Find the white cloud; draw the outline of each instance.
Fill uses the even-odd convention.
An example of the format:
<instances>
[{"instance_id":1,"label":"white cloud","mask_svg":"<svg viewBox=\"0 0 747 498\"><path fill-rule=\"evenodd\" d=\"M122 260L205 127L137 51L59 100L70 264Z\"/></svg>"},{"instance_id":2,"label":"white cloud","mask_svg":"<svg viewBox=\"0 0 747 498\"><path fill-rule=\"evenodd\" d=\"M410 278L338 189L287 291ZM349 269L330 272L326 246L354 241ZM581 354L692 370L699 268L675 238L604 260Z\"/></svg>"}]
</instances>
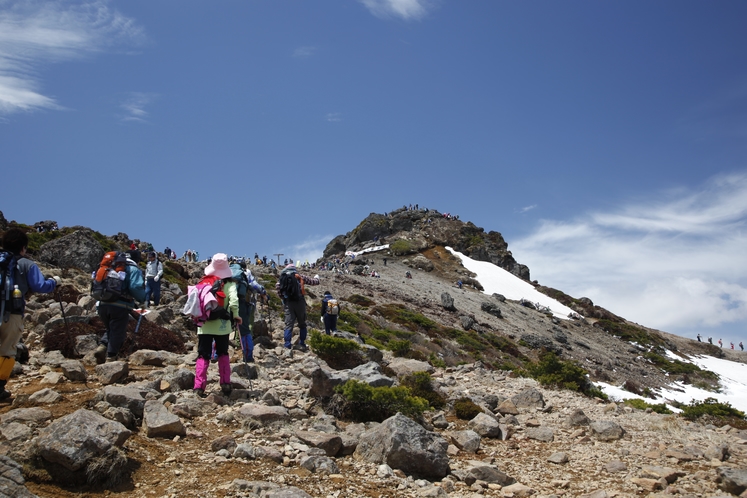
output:
<instances>
[{"instance_id":1,"label":"white cloud","mask_svg":"<svg viewBox=\"0 0 747 498\"><path fill-rule=\"evenodd\" d=\"M360 0L363 5L374 15L381 18L399 17L405 20L417 20L425 16L432 2L428 0Z\"/></svg>"},{"instance_id":2,"label":"white cloud","mask_svg":"<svg viewBox=\"0 0 747 498\"><path fill-rule=\"evenodd\" d=\"M326 121L331 122L338 122L342 121L342 114L337 112L333 113L327 113L325 117Z\"/></svg>"},{"instance_id":3,"label":"white cloud","mask_svg":"<svg viewBox=\"0 0 747 498\"><path fill-rule=\"evenodd\" d=\"M302 46L297 48L296 48L293 54L293 57L309 57L315 53L316 49L316 47L312 46Z\"/></svg>"},{"instance_id":4,"label":"white cloud","mask_svg":"<svg viewBox=\"0 0 747 498\"><path fill-rule=\"evenodd\" d=\"M525 213L538 207L537 206L535 203L534 205L530 205L522 208L517 211L521 214Z\"/></svg>"},{"instance_id":5,"label":"white cloud","mask_svg":"<svg viewBox=\"0 0 747 498\"><path fill-rule=\"evenodd\" d=\"M302 263L306 261L312 263L322 256L327 244L335 237L332 235L323 235L312 238L284 250L285 255L280 257L281 263L286 258L292 258L296 262L300 260Z\"/></svg>"},{"instance_id":6,"label":"white cloud","mask_svg":"<svg viewBox=\"0 0 747 498\"><path fill-rule=\"evenodd\" d=\"M131 92L120 105L120 107L125 113L122 117L122 121L146 122L149 114L144 108L153 101L157 97L153 94L137 92Z\"/></svg>"},{"instance_id":7,"label":"white cloud","mask_svg":"<svg viewBox=\"0 0 747 498\"><path fill-rule=\"evenodd\" d=\"M702 328L706 329L728 325L747 324L747 259L744 254L747 246L747 176L747 172L715 177L697 191L675 190L658 196L663 199L629 204L614 212L593 212L571 221L543 220L532 234L511 244L513 253L520 262L528 265L540 283L557 288L576 297L586 296L615 313L642 324L672 332Z\"/></svg>"},{"instance_id":8,"label":"white cloud","mask_svg":"<svg viewBox=\"0 0 747 498\"><path fill-rule=\"evenodd\" d=\"M106 0L73 3L60 1L44 2L34 0L22 1L0 1L0 114L10 114L15 112L62 108L53 97L42 94L39 73L45 64L62 62L89 56L122 43L138 43L144 39L143 31L133 21L110 9Z\"/></svg>"}]
</instances>

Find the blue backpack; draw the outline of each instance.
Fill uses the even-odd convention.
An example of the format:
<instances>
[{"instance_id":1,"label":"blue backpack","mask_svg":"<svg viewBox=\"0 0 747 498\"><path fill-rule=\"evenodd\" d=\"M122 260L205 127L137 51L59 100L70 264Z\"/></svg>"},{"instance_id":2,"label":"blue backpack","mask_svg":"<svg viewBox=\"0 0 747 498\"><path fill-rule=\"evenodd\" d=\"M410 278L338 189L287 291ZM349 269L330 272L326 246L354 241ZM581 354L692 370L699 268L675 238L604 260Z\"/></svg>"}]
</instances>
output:
<instances>
[{"instance_id":1,"label":"blue backpack","mask_svg":"<svg viewBox=\"0 0 747 498\"><path fill-rule=\"evenodd\" d=\"M15 285L15 270L17 266L17 259L13 253L5 251L0 251L0 316L3 322L7 322L12 311L22 311L17 309L13 306L12 293Z\"/></svg>"}]
</instances>

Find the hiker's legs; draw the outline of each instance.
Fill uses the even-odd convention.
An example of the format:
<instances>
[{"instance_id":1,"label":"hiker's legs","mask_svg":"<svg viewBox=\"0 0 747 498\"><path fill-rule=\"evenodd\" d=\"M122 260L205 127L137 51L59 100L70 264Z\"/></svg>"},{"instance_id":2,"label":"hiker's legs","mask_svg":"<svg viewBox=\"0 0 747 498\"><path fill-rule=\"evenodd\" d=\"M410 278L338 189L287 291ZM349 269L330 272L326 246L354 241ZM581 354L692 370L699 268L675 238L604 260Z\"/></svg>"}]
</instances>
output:
<instances>
[{"instance_id":1,"label":"hiker's legs","mask_svg":"<svg viewBox=\"0 0 747 498\"><path fill-rule=\"evenodd\" d=\"M285 324L284 339L284 348L291 348L292 334L293 326L296 321L296 317L295 308L291 305L294 304L290 301L286 300L284 304L284 320Z\"/></svg>"},{"instance_id":2,"label":"hiker's legs","mask_svg":"<svg viewBox=\"0 0 747 498\"><path fill-rule=\"evenodd\" d=\"M333 318L336 318L336 315L331 315L327 313L327 314L324 315L324 321L325 331L326 335L330 335L330 334L334 329L335 331L335 325L333 325Z\"/></svg>"},{"instance_id":3,"label":"hiker's legs","mask_svg":"<svg viewBox=\"0 0 747 498\"><path fill-rule=\"evenodd\" d=\"M204 389L207 381L207 375L213 347L213 341L215 336L207 334L198 334L198 357L196 361L194 389Z\"/></svg>"},{"instance_id":4,"label":"hiker's legs","mask_svg":"<svg viewBox=\"0 0 747 498\"><path fill-rule=\"evenodd\" d=\"M196 361L195 374L194 389L200 389L204 390L206 385L208 368L210 363L209 361L199 356Z\"/></svg>"},{"instance_id":5,"label":"hiker's legs","mask_svg":"<svg viewBox=\"0 0 747 498\"><path fill-rule=\"evenodd\" d=\"M0 357L15 357L17 346L21 339L23 331L23 315L10 314L8 322L2 322L0 319Z\"/></svg>"},{"instance_id":6,"label":"hiker's legs","mask_svg":"<svg viewBox=\"0 0 747 498\"><path fill-rule=\"evenodd\" d=\"M153 292L153 286L155 283L154 279L149 277L150 278L146 278L145 289L145 307L150 307L150 303Z\"/></svg>"},{"instance_id":7,"label":"hiker's legs","mask_svg":"<svg viewBox=\"0 0 747 498\"><path fill-rule=\"evenodd\" d=\"M126 338L127 325L130 318L128 309L116 306L104 305L99 305L99 314L106 327L106 331L100 342L107 345L107 357L114 357L118 354Z\"/></svg>"},{"instance_id":8,"label":"hiker's legs","mask_svg":"<svg viewBox=\"0 0 747 498\"><path fill-rule=\"evenodd\" d=\"M154 306L158 306L160 304L161 290L161 282L160 280L157 282L154 281L152 285Z\"/></svg>"},{"instance_id":9,"label":"hiker's legs","mask_svg":"<svg viewBox=\"0 0 747 498\"><path fill-rule=\"evenodd\" d=\"M251 332L246 335L240 337L244 361L250 362L254 361L253 356L253 351L254 347L253 338Z\"/></svg>"}]
</instances>

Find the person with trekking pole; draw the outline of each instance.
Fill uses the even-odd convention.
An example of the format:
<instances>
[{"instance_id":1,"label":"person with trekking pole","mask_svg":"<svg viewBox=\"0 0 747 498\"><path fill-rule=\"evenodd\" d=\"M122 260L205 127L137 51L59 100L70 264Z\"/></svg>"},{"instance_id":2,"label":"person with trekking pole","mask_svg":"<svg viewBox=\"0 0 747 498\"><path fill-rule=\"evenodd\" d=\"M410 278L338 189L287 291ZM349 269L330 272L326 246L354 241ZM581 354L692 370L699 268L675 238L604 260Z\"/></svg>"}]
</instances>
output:
<instances>
[{"instance_id":1,"label":"person with trekking pole","mask_svg":"<svg viewBox=\"0 0 747 498\"><path fill-rule=\"evenodd\" d=\"M22 337L24 326L25 298L29 292L46 293L51 293L62 284L59 276L45 278L36 264L26 257L29 240L25 232L16 228L11 228L5 232L2 239L3 251L0 251L0 271L1 275L0 292L0 402L11 398L11 393L5 389L16 361L17 347Z\"/></svg>"}]
</instances>

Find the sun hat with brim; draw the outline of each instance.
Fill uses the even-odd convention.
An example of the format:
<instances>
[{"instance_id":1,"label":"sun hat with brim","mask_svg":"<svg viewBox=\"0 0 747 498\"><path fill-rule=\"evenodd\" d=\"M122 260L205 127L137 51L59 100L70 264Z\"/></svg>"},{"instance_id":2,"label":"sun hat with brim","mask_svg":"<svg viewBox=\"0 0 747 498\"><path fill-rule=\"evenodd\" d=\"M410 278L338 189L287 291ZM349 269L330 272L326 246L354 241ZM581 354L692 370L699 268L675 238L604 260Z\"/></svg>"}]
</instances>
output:
<instances>
[{"instance_id":1,"label":"sun hat with brim","mask_svg":"<svg viewBox=\"0 0 747 498\"><path fill-rule=\"evenodd\" d=\"M223 253L217 253L212 257L212 261L204 270L205 275L214 275L222 279L228 278L232 277L232 271L230 268L227 255Z\"/></svg>"}]
</instances>

